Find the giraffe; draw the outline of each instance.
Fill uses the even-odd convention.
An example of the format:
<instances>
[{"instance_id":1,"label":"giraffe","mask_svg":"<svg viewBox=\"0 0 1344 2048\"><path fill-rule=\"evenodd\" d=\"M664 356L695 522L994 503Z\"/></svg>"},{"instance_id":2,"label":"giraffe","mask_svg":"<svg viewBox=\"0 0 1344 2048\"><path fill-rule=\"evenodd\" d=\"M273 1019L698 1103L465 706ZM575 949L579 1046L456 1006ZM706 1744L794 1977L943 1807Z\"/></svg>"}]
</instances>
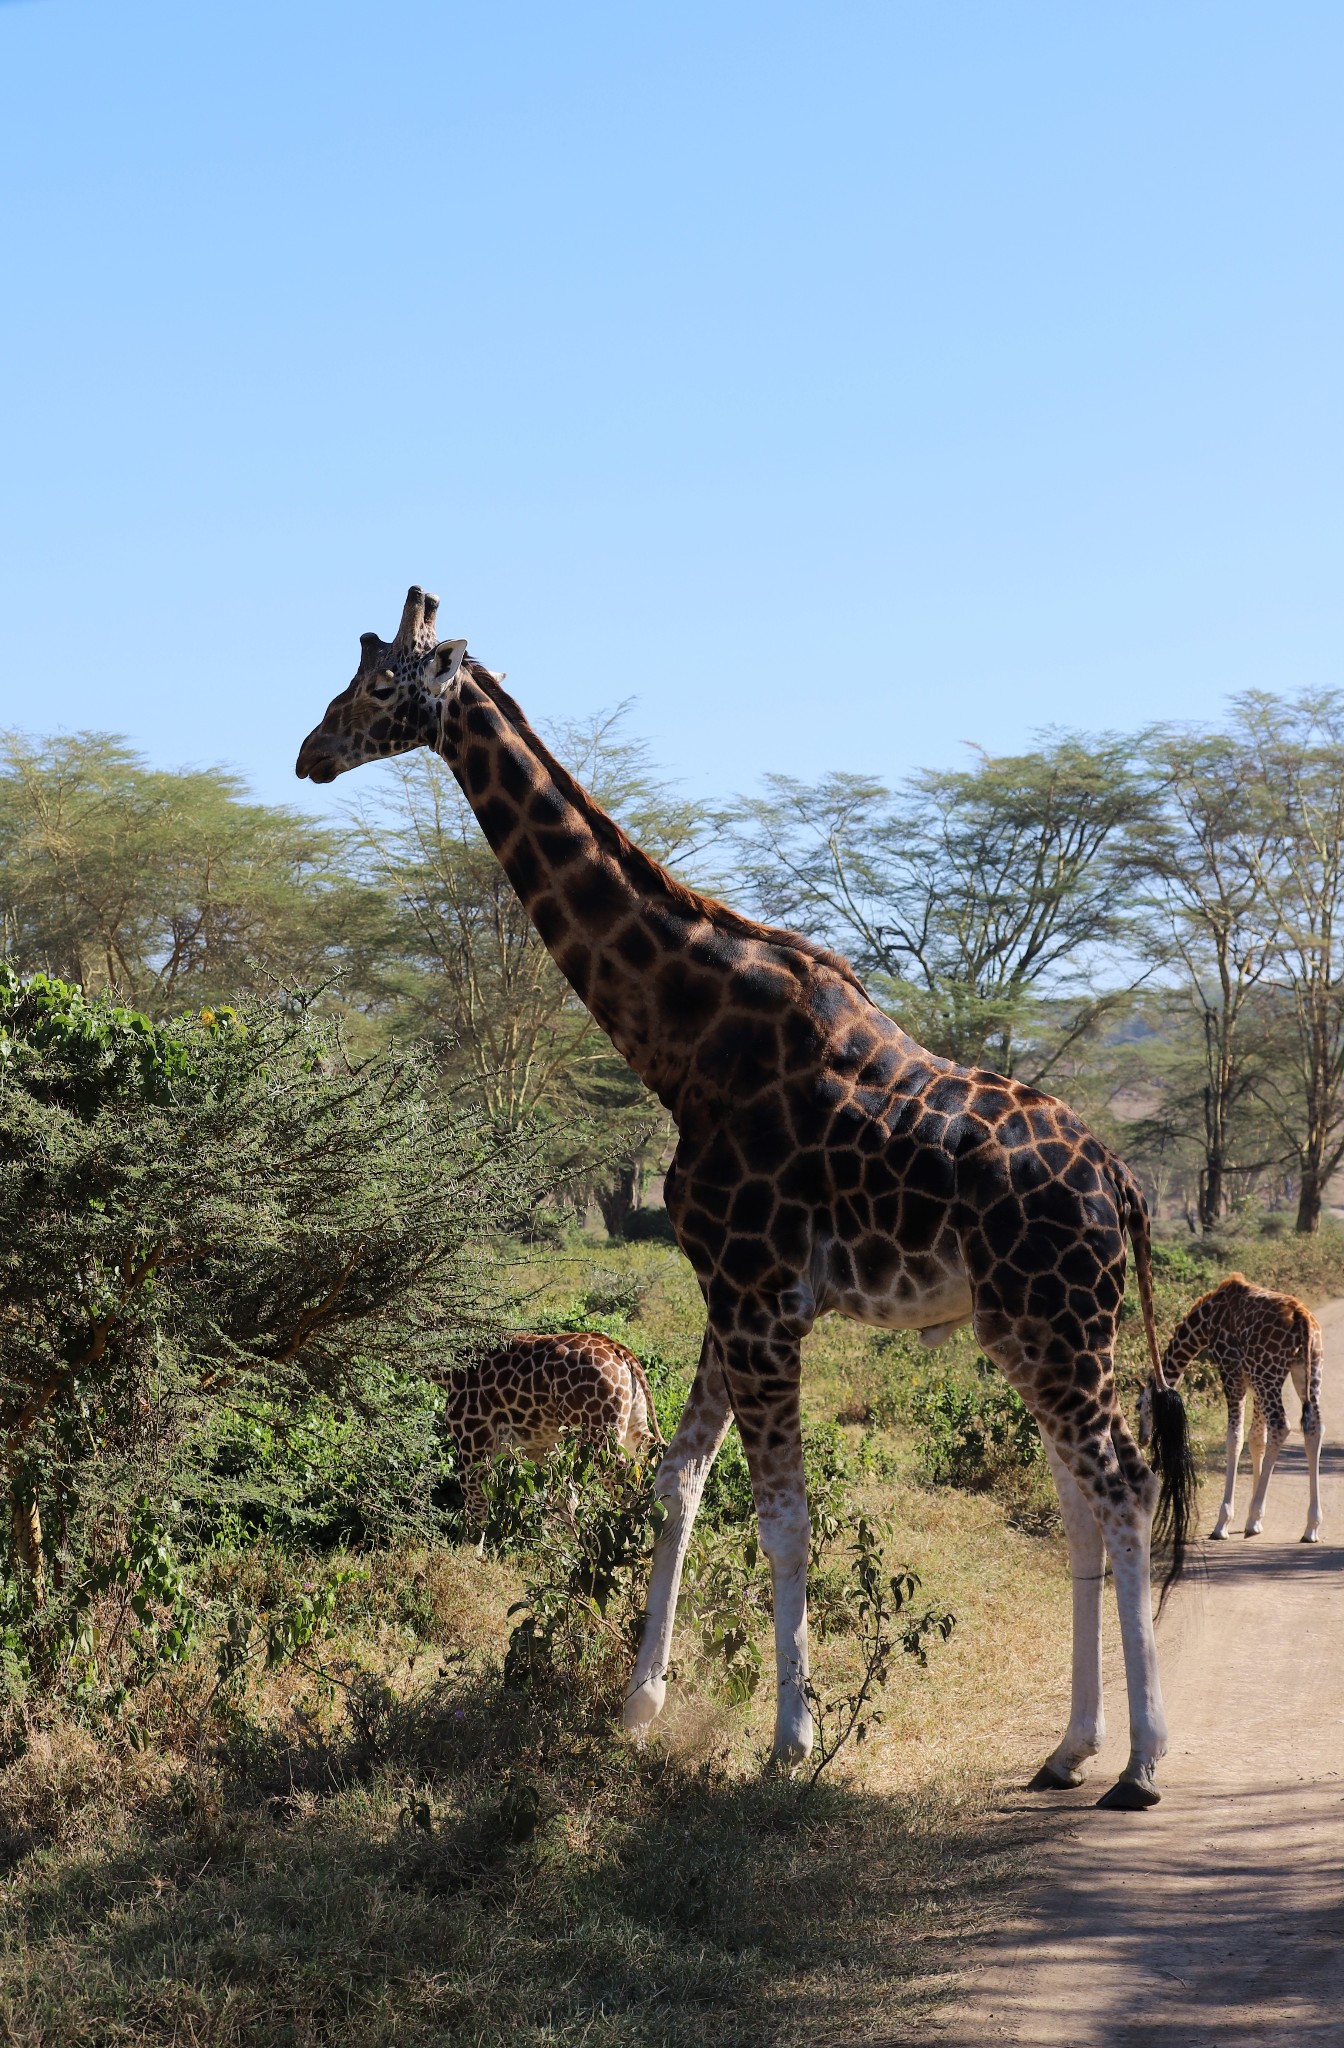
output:
<instances>
[{"instance_id":1,"label":"giraffe","mask_svg":"<svg viewBox=\"0 0 1344 2048\"><path fill-rule=\"evenodd\" d=\"M511 1444L535 1461L544 1458L565 1435L596 1443L613 1440L633 1458L649 1443L664 1445L642 1363L626 1346L598 1332L518 1335L452 1375L445 1402L444 1423L459 1456L468 1528L483 1533L488 1512L482 1479L496 1453Z\"/></svg>"},{"instance_id":2,"label":"giraffe","mask_svg":"<svg viewBox=\"0 0 1344 2048\"><path fill-rule=\"evenodd\" d=\"M700 1284L707 1315L699 1367L656 1483L665 1512L651 1566L646 1625L623 1715L628 1731L642 1737L663 1707L681 1570L706 1476L734 1416L750 1468L762 1548L771 1566L776 1656L774 1758L788 1768L811 1750L806 1599L809 1528L801 1451L801 1343L819 1315L832 1310L881 1327L945 1332L966 1322L1035 1415L1061 1500L1074 1584L1073 1689L1068 1727L1033 1783L1040 1790L1076 1785L1103 1738L1100 1644L1102 1583L1109 1558L1122 1627L1131 1730L1130 1758L1102 1805L1151 1807L1167 1739L1153 1631L1150 1555L1155 1516L1173 1539L1168 1584L1181 1573L1194 1481L1182 1402L1163 1382L1152 1310L1147 1207L1132 1174L1059 1101L1021 1084L926 1052L874 1003L847 962L808 939L759 924L681 884L631 842L547 749L497 675L434 630L437 600L412 586L393 640L363 635L358 671L301 746L295 772L323 784L362 763L427 745L446 760L542 939L583 1004L677 1123L678 1143L664 1187L670 1222ZM1154 1371L1154 1473L1145 1462L1118 1406L1113 1357L1129 1233Z\"/></svg>"},{"instance_id":3,"label":"giraffe","mask_svg":"<svg viewBox=\"0 0 1344 2048\"><path fill-rule=\"evenodd\" d=\"M1223 1499L1210 1538L1225 1541L1233 1515L1236 1472L1242 1446L1245 1396L1249 1388L1254 1401L1250 1439L1253 1465L1252 1496L1244 1534L1259 1535L1270 1477L1290 1430L1281 1392L1290 1373L1301 1404L1311 1495L1303 1543L1318 1543L1322 1516L1319 1475L1322 1429L1320 1404L1323 1346L1320 1326L1308 1308L1298 1299L1255 1286L1239 1273L1231 1273L1220 1285L1197 1300L1176 1328L1164 1354L1162 1369L1170 1386L1178 1383L1187 1366L1205 1352L1218 1368L1228 1408L1226 1476ZM1149 1389L1140 1394L1139 1431L1141 1444L1148 1434Z\"/></svg>"}]
</instances>

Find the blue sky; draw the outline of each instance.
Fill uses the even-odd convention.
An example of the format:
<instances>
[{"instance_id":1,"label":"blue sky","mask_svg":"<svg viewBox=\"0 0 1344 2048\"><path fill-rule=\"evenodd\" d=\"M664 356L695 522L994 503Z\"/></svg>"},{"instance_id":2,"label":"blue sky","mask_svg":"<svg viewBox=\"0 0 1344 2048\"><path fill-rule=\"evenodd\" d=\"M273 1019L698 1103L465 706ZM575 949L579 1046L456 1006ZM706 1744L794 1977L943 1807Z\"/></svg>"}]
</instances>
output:
<instances>
[{"instance_id":1,"label":"blue sky","mask_svg":"<svg viewBox=\"0 0 1344 2048\"><path fill-rule=\"evenodd\" d=\"M158 763L233 762L263 795L319 808L332 799L293 781L296 744L353 669L360 630L391 631L410 580L440 591L444 632L465 635L541 719L580 715L628 696L659 761L691 790L720 796L768 771L905 770L955 759L964 740L1007 751L1047 723L1133 728L1156 716L1214 718L1229 691L1338 685L1344 627L1344 301L1339 242L1344 14L1335 0L1086 5L1014 0L921 4L448 4L448 0L24 0L0 6L0 250L6 302L0 457L0 719L36 730L92 726L125 733Z\"/></svg>"}]
</instances>

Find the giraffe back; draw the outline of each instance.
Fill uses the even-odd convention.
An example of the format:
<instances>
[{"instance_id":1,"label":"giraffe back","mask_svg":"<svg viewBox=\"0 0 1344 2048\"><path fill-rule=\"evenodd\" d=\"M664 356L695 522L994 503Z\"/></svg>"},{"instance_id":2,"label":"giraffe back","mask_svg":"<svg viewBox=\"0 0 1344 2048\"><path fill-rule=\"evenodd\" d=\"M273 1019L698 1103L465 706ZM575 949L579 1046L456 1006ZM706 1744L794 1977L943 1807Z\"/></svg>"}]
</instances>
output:
<instances>
[{"instance_id":1,"label":"giraffe back","mask_svg":"<svg viewBox=\"0 0 1344 2048\"><path fill-rule=\"evenodd\" d=\"M1208 1354L1223 1377L1260 1388L1261 1381L1277 1390L1295 1368L1319 1388L1321 1345L1320 1327L1310 1309L1298 1298L1255 1285L1239 1273L1234 1273L1193 1303L1171 1338L1167 1355L1170 1369L1178 1375L1201 1351Z\"/></svg>"},{"instance_id":2,"label":"giraffe back","mask_svg":"<svg viewBox=\"0 0 1344 2048\"><path fill-rule=\"evenodd\" d=\"M648 1442L662 1444L651 1394L642 1364L628 1348L599 1332L522 1333L453 1376L445 1404L444 1421L464 1461L487 1459L508 1444L533 1457L545 1456L563 1438L575 1436L591 1441L613 1438L632 1455Z\"/></svg>"}]
</instances>

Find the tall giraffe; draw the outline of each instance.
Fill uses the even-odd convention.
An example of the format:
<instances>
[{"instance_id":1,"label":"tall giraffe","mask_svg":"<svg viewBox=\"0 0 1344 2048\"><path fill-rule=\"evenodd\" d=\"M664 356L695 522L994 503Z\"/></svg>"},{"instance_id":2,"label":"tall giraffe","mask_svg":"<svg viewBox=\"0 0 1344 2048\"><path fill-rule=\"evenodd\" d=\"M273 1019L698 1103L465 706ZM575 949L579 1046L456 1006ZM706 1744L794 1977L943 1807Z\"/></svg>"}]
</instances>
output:
<instances>
[{"instance_id":1,"label":"tall giraffe","mask_svg":"<svg viewBox=\"0 0 1344 2048\"><path fill-rule=\"evenodd\" d=\"M363 635L358 672L301 747L296 773L323 784L361 763L427 745L447 761L543 941L583 1003L675 1120L680 1140L665 1184L668 1215L702 1288L708 1317L699 1368L656 1486L667 1510L651 1568L646 1628L625 1710L626 1727L641 1732L662 1710L681 1570L706 1476L733 1416L740 1429L773 1585L777 1672L775 1756L787 1765L811 1749L806 1603L809 1528L801 1449L801 1340L827 1309L938 1341L965 1321L1036 1417L1061 1500L1074 1584L1073 1695L1068 1729L1034 1782L1041 1789L1075 1785L1103 1739L1100 1656L1102 1578L1108 1556L1117 1589L1130 1709L1131 1757L1101 1804L1132 1809L1157 1803L1156 1769L1167 1745L1152 1623L1149 1550L1156 1508L1171 1523L1173 1579L1180 1571L1194 1500L1183 1407L1163 1382L1152 1315L1147 1210L1131 1173L1057 1100L988 1072L962 1068L919 1047L873 1003L846 962L804 938L757 924L680 884L630 841L547 749L496 676L467 655L465 641L435 639L437 600L412 587L394 640ZM1154 1367L1156 1477L1142 1458L1118 1406L1112 1366L1129 1231Z\"/></svg>"}]
</instances>

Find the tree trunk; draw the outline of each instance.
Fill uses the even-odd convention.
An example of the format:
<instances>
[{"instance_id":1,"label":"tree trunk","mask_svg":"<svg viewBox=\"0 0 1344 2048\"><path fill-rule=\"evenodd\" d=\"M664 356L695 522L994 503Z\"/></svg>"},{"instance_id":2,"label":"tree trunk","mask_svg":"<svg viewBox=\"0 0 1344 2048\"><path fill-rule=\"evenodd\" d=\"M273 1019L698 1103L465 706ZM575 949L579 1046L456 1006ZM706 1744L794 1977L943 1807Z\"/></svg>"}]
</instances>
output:
<instances>
[{"instance_id":1,"label":"tree trunk","mask_svg":"<svg viewBox=\"0 0 1344 2048\"><path fill-rule=\"evenodd\" d=\"M1209 1153L1205 1168L1200 1177L1199 1200L1198 1204L1200 1225L1204 1234L1216 1230L1223 1217L1225 1205L1223 1160L1219 1156Z\"/></svg>"},{"instance_id":2,"label":"tree trunk","mask_svg":"<svg viewBox=\"0 0 1344 2048\"><path fill-rule=\"evenodd\" d=\"M596 1197L609 1237L620 1238L624 1236L626 1220L637 1204L638 1184L638 1167L632 1163L619 1169L612 1180L595 1188Z\"/></svg>"},{"instance_id":3,"label":"tree trunk","mask_svg":"<svg viewBox=\"0 0 1344 2048\"><path fill-rule=\"evenodd\" d=\"M1295 1230L1301 1234L1314 1234L1319 1231L1323 1197L1323 1187L1319 1176L1313 1169L1303 1169Z\"/></svg>"}]
</instances>

